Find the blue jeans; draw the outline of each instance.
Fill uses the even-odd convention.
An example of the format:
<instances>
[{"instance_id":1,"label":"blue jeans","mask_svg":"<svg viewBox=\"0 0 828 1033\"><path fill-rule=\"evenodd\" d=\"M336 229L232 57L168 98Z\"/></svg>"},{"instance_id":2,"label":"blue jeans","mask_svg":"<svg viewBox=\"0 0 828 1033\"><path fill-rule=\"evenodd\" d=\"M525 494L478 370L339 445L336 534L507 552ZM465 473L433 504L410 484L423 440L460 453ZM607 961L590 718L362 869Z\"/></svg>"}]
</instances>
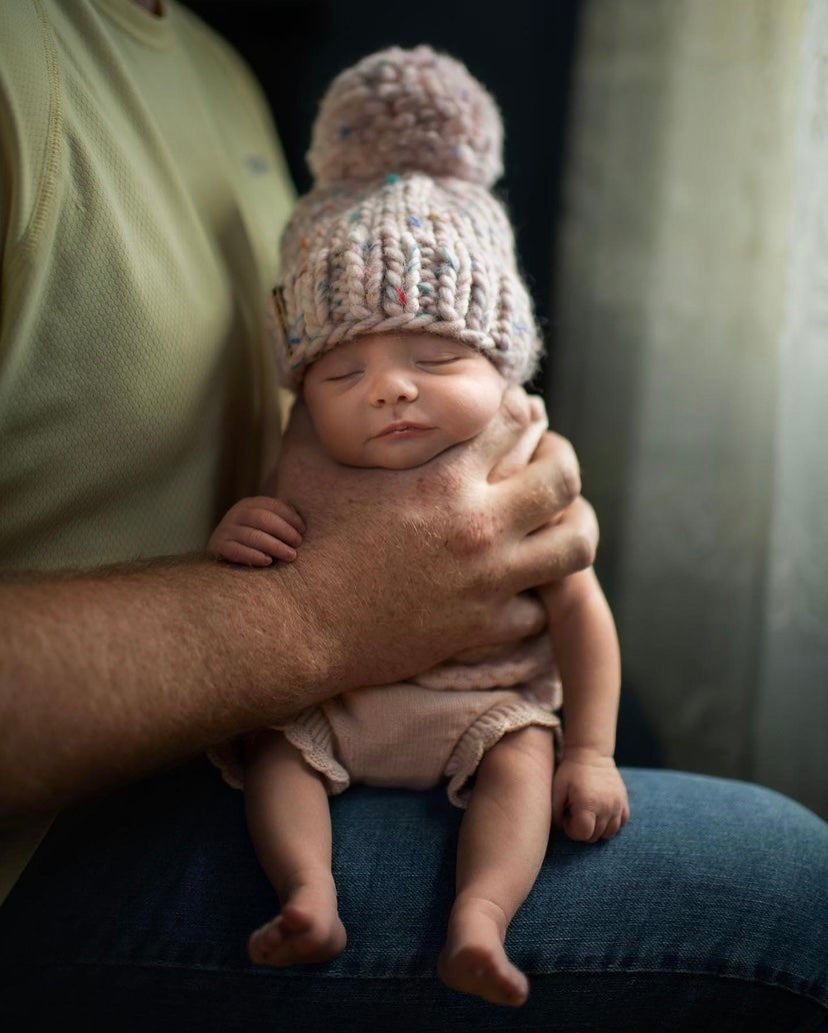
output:
<instances>
[{"instance_id":1,"label":"blue jeans","mask_svg":"<svg viewBox=\"0 0 828 1033\"><path fill-rule=\"evenodd\" d=\"M611 842L587 847L554 834L541 875L510 929L506 948L531 981L530 1001L517 1011L494 1006L444 988L434 973L452 897L455 844L460 815L442 793L355 789L334 800L334 866L349 943L344 955L327 964L280 970L257 968L246 961L245 937L277 909L274 893L260 870L247 835L241 795L225 787L206 762L198 761L63 813L0 913L0 1026L16 1032L57 1027L109 1031L361 1033L370 1029L389 1033L453 1031L711 1031L808 1031L828 1029L826 962L828 951L828 825L806 809L773 792L743 783L660 771L626 770L633 816L629 825Z\"/></svg>"}]
</instances>

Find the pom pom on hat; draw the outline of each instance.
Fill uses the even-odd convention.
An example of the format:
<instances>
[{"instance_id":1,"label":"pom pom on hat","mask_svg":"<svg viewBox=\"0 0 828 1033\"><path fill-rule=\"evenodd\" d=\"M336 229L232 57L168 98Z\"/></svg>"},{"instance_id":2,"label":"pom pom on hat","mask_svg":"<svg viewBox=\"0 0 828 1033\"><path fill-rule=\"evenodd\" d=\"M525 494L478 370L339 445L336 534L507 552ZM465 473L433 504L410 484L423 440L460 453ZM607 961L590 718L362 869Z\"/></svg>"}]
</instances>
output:
<instances>
[{"instance_id":1,"label":"pom pom on hat","mask_svg":"<svg viewBox=\"0 0 828 1033\"><path fill-rule=\"evenodd\" d=\"M350 179L367 179L392 172L420 171L435 177L454 177L490 188L502 174L502 122L495 101L459 61L423 45L408 51L395 47L373 54L343 72L333 81L321 103L307 159L319 187Z\"/></svg>"}]
</instances>

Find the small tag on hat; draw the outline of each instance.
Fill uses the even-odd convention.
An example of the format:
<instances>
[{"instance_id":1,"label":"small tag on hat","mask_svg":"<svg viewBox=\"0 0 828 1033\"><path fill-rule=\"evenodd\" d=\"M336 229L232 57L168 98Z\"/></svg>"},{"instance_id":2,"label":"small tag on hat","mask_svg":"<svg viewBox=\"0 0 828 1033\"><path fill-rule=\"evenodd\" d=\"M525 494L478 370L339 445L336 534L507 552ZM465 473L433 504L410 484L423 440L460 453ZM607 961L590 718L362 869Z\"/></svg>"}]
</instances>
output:
<instances>
[{"instance_id":1,"label":"small tag on hat","mask_svg":"<svg viewBox=\"0 0 828 1033\"><path fill-rule=\"evenodd\" d=\"M274 302L274 308L283 336L287 341L287 331L288 327L286 307L285 305L283 289L280 284L273 288L272 294Z\"/></svg>"}]
</instances>

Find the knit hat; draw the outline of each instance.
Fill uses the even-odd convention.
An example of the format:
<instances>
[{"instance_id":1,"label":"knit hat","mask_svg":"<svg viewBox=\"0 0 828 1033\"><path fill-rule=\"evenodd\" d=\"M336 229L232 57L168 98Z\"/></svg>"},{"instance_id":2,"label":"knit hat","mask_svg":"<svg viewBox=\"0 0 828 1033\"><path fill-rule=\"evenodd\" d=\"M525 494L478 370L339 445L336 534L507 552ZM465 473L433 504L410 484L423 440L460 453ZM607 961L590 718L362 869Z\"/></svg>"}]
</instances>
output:
<instances>
[{"instance_id":1,"label":"knit hat","mask_svg":"<svg viewBox=\"0 0 828 1033\"><path fill-rule=\"evenodd\" d=\"M528 293L517 271L512 227L502 205L488 190L502 174L502 124L495 102L461 63L424 45L411 50L392 48L370 55L335 78L321 102L307 158L316 184L299 202L282 238L282 283L275 293L280 326L278 356L285 383L297 387L307 366L336 345L359 334L407 330L442 334L463 341L486 355L509 380L523 383L534 373L541 346Z\"/></svg>"}]
</instances>

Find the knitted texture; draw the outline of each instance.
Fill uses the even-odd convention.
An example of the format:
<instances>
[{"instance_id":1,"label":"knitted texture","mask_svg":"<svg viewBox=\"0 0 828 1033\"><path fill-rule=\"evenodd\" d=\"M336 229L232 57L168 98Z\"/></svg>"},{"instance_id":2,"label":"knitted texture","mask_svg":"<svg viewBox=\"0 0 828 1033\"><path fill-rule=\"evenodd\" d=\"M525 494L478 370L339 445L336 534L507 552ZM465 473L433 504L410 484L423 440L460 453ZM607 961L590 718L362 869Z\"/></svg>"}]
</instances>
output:
<instances>
[{"instance_id":1,"label":"knitted texture","mask_svg":"<svg viewBox=\"0 0 828 1033\"><path fill-rule=\"evenodd\" d=\"M394 47L370 56L338 75L322 100L307 160L317 182L300 201L282 239L278 354L285 384L297 387L307 366L338 343L364 333L412 330L442 334L462 341L485 354L510 381L523 382L533 375L541 347L529 296L517 269L512 228L502 205L488 190L502 172L502 124L494 100L458 61L424 46L408 51Z\"/></svg>"},{"instance_id":2,"label":"knitted texture","mask_svg":"<svg viewBox=\"0 0 828 1033\"><path fill-rule=\"evenodd\" d=\"M468 663L449 661L409 681L352 690L316 706L307 707L279 729L302 754L309 766L322 775L329 793L335 795L347 789L351 782L422 789L449 778L448 793L451 802L463 808L468 798L470 781L485 751L506 734L531 725L551 728L560 747L557 711L562 706L562 686L547 632L513 646L493 647L491 657ZM213 748L208 755L228 783L237 789L243 787L243 766L237 740Z\"/></svg>"},{"instance_id":3,"label":"knitted texture","mask_svg":"<svg viewBox=\"0 0 828 1033\"><path fill-rule=\"evenodd\" d=\"M502 122L494 101L459 61L423 46L407 51L396 47L370 56L339 75L322 100L314 128L307 162L320 187L348 179L376 178L389 171L422 171L438 177L448 175L490 187L502 176Z\"/></svg>"}]
</instances>

